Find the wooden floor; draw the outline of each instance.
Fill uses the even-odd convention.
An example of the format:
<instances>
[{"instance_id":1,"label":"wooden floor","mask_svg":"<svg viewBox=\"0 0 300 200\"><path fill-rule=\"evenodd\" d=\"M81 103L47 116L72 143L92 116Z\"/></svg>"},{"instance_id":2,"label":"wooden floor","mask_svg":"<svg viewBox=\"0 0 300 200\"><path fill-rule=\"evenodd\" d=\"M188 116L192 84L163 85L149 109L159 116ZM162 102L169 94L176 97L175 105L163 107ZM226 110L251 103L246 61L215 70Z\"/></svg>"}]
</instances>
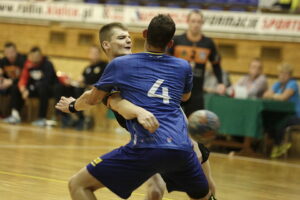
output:
<instances>
[{"instance_id":1,"label":"wooden floor","mask_svg":"<svg viewBox=\"0 0 300 200\"><path fill-rule=\"evenodd\" d=\"M14 126L0 123L0 200L63 200L70 199L67 188L67 182L68 178L96 157L126 143L129 138L128 134L85 132L81 132L70 130L37 128L27 125L20 125ZM210 158L211 162L213 175L217 184L217 194L218 200L267 200L300 199L300 159L275 161L238 157L231 157L221 154L213 153ZM107 189L103 189L96 192L97 198L104 200L116 200L120 199ZM184 193L176 192L165 195L164 200L188 200L187 196ZM135 191L129 200L143 200L145 196L145 184Z\"/></svg>"}]
</instances>

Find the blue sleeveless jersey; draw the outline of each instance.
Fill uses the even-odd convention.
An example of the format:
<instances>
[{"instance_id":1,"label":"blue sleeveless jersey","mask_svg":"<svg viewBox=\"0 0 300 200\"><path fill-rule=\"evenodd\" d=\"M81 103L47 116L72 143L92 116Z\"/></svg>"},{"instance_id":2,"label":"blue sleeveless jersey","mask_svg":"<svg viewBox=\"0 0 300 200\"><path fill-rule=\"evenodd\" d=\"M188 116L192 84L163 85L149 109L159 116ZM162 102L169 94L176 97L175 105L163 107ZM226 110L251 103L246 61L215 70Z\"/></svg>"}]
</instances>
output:
<instances>
[{"instance_id":1,"label":"blue sleeveless jersey","mask_svg":"<svg viewBox=\"0 0 300 200\"><path fill-rule=\"evenodd\" d=\"M139 124L136 119L127 121L127 127L131 135L131 140L129 146L137 148L161 148L185 150L190 151L192 148L191 142L188 136L185 118L180 108L180 104L183 93L187 93L191 91L192 87L192 71L190 66L186 60L163 54L141 53L123 56L116 58L107 66L101 78L94 86L97 88L108 92L117 87L120 90L122 98L126 99L136 105L142 107L154 114L161 126L154 133L150 133Z\"/></svg>"}]
</instances>

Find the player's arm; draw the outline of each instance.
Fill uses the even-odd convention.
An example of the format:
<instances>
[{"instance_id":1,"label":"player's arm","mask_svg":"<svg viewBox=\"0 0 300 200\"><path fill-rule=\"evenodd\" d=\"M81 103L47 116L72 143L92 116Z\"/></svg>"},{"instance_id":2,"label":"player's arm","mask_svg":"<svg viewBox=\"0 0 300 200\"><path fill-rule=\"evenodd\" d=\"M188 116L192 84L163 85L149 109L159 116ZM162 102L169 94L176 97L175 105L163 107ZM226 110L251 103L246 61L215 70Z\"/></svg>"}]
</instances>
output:
<instances>
[{"instance_id":1,"label":"player's arm","mask_svg":"<svg viewBox=\"0 0 300 200\"><path fill-rule=\"evenodd\" d=\"M192 142L194 151L195 152L198 159L201 164L203 170L207 179L209 186L211 192L213 196L215 196L216 190L216 188L215 183L211 174L211 171L210 164L208 159L209 155L209 151L203 144L199 144L194 140L191 138L190 138ZM201 150L200 148L201 146Z\"/></svg>"},{"instance_id":2,"label":"player's arm","mask_svg":"<svg viewBox=\"0 0 300 200\"><path fill-rule=\"evenodd\" d=\"M129 120L137 118L138 122L147 130L151 133L155 132L159 126L159 123L155 116L150 112L141 107L137 106L133 104L129 101L125 99L122 99L122 98L119 93L114 93L108 97L107 106L117 112L123 117L127 120Z\"/></svg>"},{"instance_id":3,"label":"player's arm","mask_svg":"<svg viewBox=\"0 0 300 200\"><path fill-rule=\"evenodd\" d=\"M208 160L202 164L202 168L204 172L208 182L209 186L209 188L213 196L216 196L216 189L215 182L211 174L211 170L209 160Z\"/></svg>"},{"instance_id":4,"label":"player's arm","mask_svg":"<svg viewBox=\"0 0 300 200\"><path fill-rule=\"evenodd\" d=\"M224 83L223 82L223 74L221 66L221 58L213 41L211 40L210 48L211 50L211 54L209 55L209 59L212 65L212 68L215 75L217 79L218 83L217 89L217 93L221 94L222 96L226 91L226 87Z\"/></svg>"},{"instance_id":5,"label":"player's arm","mask_svg":"<svg viewBox=\"0 0 300 200\"><path fill-rule=\"evenodd\" d=\"M56 105L55 108L67 113L78 111L85 110L97 104L102 101L102 100L106 95L108 93L102 90L98 90L97 88L93 87L92 89L85 92L77 99L75 99L72 97L67 98L63 96L60 100Z\"/></svg>"},{"instance_id":6,"label":"player's arm","mask_svg":"<svg viewBox=\"0 0 300 200\"><path fill-rule=\"evenodd\" d=\"M273 98L272 99L280 101L286 101L291 97L294 95L295 91L292 89L289 88L287 89L281 94L277 94L273 95Z\"/></svg>"},{"instance_id":7,"label":"player's arm","mask_svg":"<svg viewBox=\"0 0 300 200\"><path fill-rule=\"evenodd\" d=\"M191 92L187 92L189 93L184 93L182 96L182 97L181 101L184 102L188 100L191 96Z\"/></svg>"}]
</instances>

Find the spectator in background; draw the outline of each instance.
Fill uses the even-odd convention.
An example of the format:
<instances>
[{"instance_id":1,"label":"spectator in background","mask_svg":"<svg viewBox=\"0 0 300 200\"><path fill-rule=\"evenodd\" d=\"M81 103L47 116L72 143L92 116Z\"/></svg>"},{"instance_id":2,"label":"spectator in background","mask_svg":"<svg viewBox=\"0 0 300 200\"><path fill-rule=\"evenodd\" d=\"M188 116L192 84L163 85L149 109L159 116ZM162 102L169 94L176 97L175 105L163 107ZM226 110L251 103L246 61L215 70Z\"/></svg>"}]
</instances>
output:
<instances>
[{"instance_id":1,"label":"spectator in background","mask_svg":"<svg viewBox=\"0 0 300 200\"><path fill-rule=\"evenodd\" d=\"M248 97L253 98L261 98L264 93L267 89L267 80L265 76L265 75L262 74L263 70L263 68L261 60L257 58L255 58L250 62L249 69L249 73L240 79L236 84L236 86L243 87L246 89Z\"/></svg>"},{"instance_id":2,"label":"spectator in background","mask_svg":"<svg viewBox=\"0 0 300 200\"><path fill-rule=\"evenodd\" d=\"M300 125L300 105L299 88L297 82L292 77L293 71L293 67L290 65L285 63L278 66L278 81L265 93L263 97L267 99L271 99L281 101L289 101L295 103L295 108L296 114L287 118L281 123L277 125L277 127L273 126L271 127L267 127L269 133L275 144L273 148L271 153L271 157L274 158L278 157L286 153L289 148L292 147L290 143L283 143L284 135L285 131L288 126L295 125Z\"/></svg>"},{"instance_id":3,"label":"spectator in background","mask_svg":"<svg viewBox=\"0 0 300 200\"><path fill-rule=\"evenodd\" d=\"M204 80L205 68L207 61L210 61L212 65L214 73L218 81L217 91L220 95L225 93L225 86L222 81L222 72L220 62L220 57L216 47L212 39L203 35L202 31L202 27L204 20L204 16L200 10L192 10L187 17L187 22L188 28L186 33L173 37L174 45L169 51L170 54L188 61L192 67L193 71L193 86L191 98L186 102L185 101L182 105L185 113L187 117L193 112L200 109L204 109L204 105L203 88Z\"/></svg>"},{"instance_id":4,"label":"spectator in background","mask_svg":"<svg viewBox=\"0 0 300 200\"><path fill-rule=\"evenodd\" d=\"M299 11L299 6L300 0L278 0L277 2L273 4L274 9L275 8L279 7L282 10L288 11L292 12Z\"/></svg>"},{"instance_id":5,"label":"spectator in background","mask_svg":"<svg viewBox=\"0 0 300 200\"><path fill-rule=\"evenodd\" d=\"M46 118L48 106L48 101L52 94L53 86L57 83L57 79L56 75L55 70L52 63L48 59L42 55L41 49L38 47L33 47L28 54L28 58L25 63L21 75L20 79L18 83L18 89L14 90L12 95L12 99L13 109L11 116L5 119L6 122L11 123L18 123L21 121L20 114L19 114L24 103L24 100L28 99L28 97L38 97L40 105L39 108L39 119L33 122L33 125L42 126L46 126Z\"/></svg>"},{"instance_id":6,"label":"spectator in background","mask_svg":"<svg viewBox=\"0 0 300 200\"><path fill-rule=\"evenodd\" d=\"M100 50L97 45L92 45L89 51L89 57L90 63L84 70L80 78L79 82L73 81L67 77L63 79L63 76L59 76L60 80L60 84L57 85L55 91L56 91L55 96L58 102L61 96L64 96L78 98L84 91L92 88L93 84L97 82L100 78L107 64L107 62L102 61L100 57ZM62 127L74 127L78 130L84 129L85 122L87 127L92 126L92 120L90 116L84 116L82 112L76 113L78 119L72 120L71 116L67 113L65 113L58 111L59 115L61 115L61 123Z\"/></svg>"},{"instance_id":7,"label":"spectator in background","mask_svg":"<svg viewBox=\"0 0 300 200\"><path fill-rule=\"evenodd\" d=\"M18 83L20 75L26 59L26 56L18 53L17 49L15 44L11 42L7 42L4 46L4 57L0 62L0 95L6 95L11 96L11 94L13 90L18 88ZM10 105L11 109L12 105Z\"/></svg>"},{"instance_id":8,"label":"spectator in background","mask_svg":"<svg viewBox=\"0 0 300 200\"><path fill-rule=\"evenodd\" d=\"M219 84L217 79L211 68L208 68L205 73L204 84L204 91L207 93L218 93L217 89L218 85ZM227 89L228 88L232 85L231 84L230 78L228 73L222 70L222 77L223 83Z\"/></svg>"},{"instance_id":9,"label":"spectator in background","mask_svg":"<svg viewBox=\"0 0 300 200\"><path fill-rule=\"evenodd\" d=\"M97 82L101 76L107 64L107 62L102 61L100 57L100 50L98 46L95 45L90 48L89 56L90 62L90 64L84 70L82 74L81 83L85 89L91 89L93 85L93 84Z\"/></svg>"}]
</instances>

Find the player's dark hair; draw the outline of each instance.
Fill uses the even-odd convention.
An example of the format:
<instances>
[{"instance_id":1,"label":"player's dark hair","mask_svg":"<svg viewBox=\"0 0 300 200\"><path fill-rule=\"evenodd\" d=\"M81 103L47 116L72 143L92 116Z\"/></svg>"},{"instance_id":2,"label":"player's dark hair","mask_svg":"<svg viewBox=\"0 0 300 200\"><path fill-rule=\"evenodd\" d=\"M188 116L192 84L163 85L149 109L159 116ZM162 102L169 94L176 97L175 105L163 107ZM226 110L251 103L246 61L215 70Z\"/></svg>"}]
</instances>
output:
<instances>
[{"instance_id":1,"label":"player's dark hair","mask_svg":"<svg viewBox=\"0 0 300 200\"><path fill-rule=\"evenodd\" d=\"M197 9L196 9L192 10L192 11L188 13L187 18L187 20L189 20L192 14L196 14L200 15L203 19L203 12L202 14L201 10Z\"/></svg>"},{"instance_id":2,"label":"player's dark hair","mask_svg":"<svg viewBox=\"0 0 300 200\"><path fill-rule=\"evenodd\" d=\"M30 49L30 53L34 53L37 52L42 53L41 49L39 47L35 46Z\"/></svg>"},{"instance_id":3,"label":"player's dark hair","mask_svg":"<svg viewBox=\"0 0 300 200\"><path fill-rule=\"evenodd\" d=\"M4 44L4 48L8 48L12 47L16 49L16 47L15 43L11 42L7 42Z\"/></svg>"},{"instance_id":4,"label":"player's dark hair","mask_svg":"<svg viewBox=\"0 0 300 200\"><path fill-rule=\"evenodd\" d=\"M104 48L102 46L103 41L111 41L112 31L114 28L118 28L123 30L126 31L128 30L126 26L125 27L122 23L114 22L112 23L107 24L102 27L101 28L99 31L99 38L101 47L104 51Z\"/></svg>"},{"instance_id":5,"label":"player's dark hair","mask_svg":"<svg viewBox=\"0 0 300 200\"><path fill-rule=\"evenodd\" d=\"M160 15L158 15L152 19L148 27L147 38L147 43L152 46L157 48L161 48L164 49L171 40L173 37L176 30L176 27L174 22L172 18L168 15L158 14Z\"/></svg>"}]
</instances>

